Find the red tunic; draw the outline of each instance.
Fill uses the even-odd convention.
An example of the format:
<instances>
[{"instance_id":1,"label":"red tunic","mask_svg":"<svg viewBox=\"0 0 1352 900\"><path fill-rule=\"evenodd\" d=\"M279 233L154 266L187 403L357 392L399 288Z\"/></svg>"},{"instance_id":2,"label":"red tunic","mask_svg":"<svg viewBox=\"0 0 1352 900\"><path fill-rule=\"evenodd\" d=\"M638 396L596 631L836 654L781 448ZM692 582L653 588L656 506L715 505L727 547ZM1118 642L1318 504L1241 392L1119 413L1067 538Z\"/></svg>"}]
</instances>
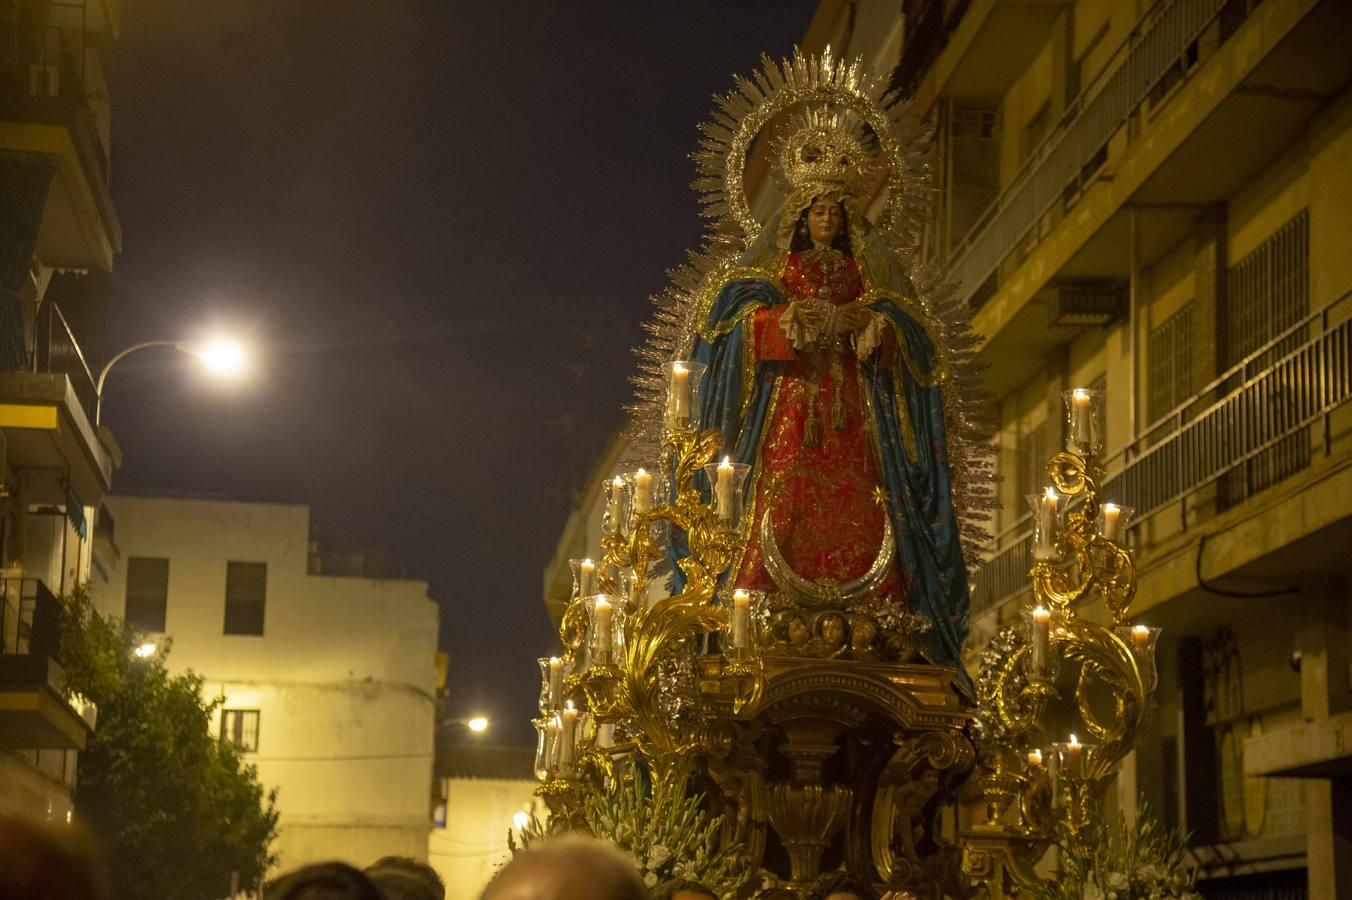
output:
<instances>
[{"instance_id":1,"label":"red tunic","mask_svg":"<svg viewBox=\"0 0 1352 900\"><path fill-rule=\"evenodd\" d=\"M761 308L754 315L753 349L756 361L786 360L755 463L751 539L738 567L735 586L772 592L775 586L764 566L759 537L763 511L769 507L783 558L797 574L809 580L847 581L860 577L871 567L881 547L887 508L873 499L881 480L861 395L857 361L852 347L795 351L779 323L788 305ZM823 299L838 306L860 298L863 287L855 261L844 254L811 252L789 254L782 278L789 300ZM904 598L895 567L879 592L895 602ZM817 421L816 441L805 441L809 415ZM843 409L843 427L837 428L837 396Z\"/></svg>"}]
</instances>

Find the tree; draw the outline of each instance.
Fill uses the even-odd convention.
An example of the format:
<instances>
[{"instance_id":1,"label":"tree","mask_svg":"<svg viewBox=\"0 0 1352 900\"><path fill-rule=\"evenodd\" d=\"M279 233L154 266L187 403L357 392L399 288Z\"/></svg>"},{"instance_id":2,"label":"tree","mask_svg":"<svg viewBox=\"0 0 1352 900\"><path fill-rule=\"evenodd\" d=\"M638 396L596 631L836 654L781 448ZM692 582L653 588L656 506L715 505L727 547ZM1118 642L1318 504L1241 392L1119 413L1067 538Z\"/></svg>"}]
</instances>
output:
<instances>
[{"instance_id":1,"label":"tree","mask_svg":"<svg viewBox=\"0 0 1352 900\"><path fill-rule=\"evenodd\" d=\"M203 699L199 675L170 675L165 665L168 646L143 659L133 655L139 635L122 621L100 615L83 587L64 600L60 662L66 671L69 687L98 705L98 726L78 761L75 812L101 840L118 900L206 900L227 895L231 871L239 871L242 885L256 882L275 859L269 849L276 832L275 790L265 794L253 767L244 764L234 748L212 737L209 723L218 702Z\"/></svg>"}]
</instances>

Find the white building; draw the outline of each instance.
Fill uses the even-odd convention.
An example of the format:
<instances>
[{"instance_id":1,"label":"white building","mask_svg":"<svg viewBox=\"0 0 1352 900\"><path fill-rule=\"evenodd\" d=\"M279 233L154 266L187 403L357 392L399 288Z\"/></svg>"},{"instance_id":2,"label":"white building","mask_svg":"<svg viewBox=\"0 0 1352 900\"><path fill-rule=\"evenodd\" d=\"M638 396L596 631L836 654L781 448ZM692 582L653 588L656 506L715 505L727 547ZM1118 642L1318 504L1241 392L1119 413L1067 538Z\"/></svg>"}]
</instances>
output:
<instances>
[{"instance_id":1,"label":"white building","mask_svg":"<svg viewBox=\"0 0 1352 900\"><path fill-rule=\"evenodd\" d=\"M275 847L282 868L338 858L362 866L388 854L426 858L432 771L438 613L424 582L312 574L309 510L306 506L109 495L105 502L115 522L118 554L94 579L94 600L103 612L124 617L151 636L173 640L167 660L172 671L192 670L205 678L204 691L224 699L211 727L242 750L266 788L278 788L279 834Z\"/></svg>"}]
</instances>

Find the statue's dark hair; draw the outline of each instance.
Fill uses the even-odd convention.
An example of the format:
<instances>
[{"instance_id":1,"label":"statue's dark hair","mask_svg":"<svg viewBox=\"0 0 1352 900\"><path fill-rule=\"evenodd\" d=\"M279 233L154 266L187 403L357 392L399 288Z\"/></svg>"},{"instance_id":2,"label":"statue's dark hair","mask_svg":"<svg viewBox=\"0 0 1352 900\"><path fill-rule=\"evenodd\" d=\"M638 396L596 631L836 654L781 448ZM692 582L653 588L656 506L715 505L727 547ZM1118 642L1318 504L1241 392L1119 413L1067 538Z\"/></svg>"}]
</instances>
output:
<instances>
[{"instance_id":1,"label":"statue's dark hair","mask_svg":"<svg viewBox=\"0 0 1352 900\"><path fill-rule=\"evenodd\" d=\"M807 220L808 213L818 198L813 198L812 202L801 211L793 231L789 248L791 252L799 252L811 249L813 245L810 236ZM849 225L848 214L843 204L840 204L841 218L841 226L832 242L831 246L847 255L853 256L849 235Z\"/></svg>"}]
</instances>

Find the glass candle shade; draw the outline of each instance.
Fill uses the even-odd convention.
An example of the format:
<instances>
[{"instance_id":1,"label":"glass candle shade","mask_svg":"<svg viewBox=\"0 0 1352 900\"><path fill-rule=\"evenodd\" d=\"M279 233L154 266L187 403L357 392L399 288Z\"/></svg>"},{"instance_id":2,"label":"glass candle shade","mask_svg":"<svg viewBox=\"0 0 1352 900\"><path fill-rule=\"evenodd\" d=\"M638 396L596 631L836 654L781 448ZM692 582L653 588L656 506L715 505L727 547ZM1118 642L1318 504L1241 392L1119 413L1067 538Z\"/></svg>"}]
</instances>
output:
<instances>
[{"instance_id":1,"label":"glass candle shade","mask_svg":"<svg viewBox=\"0 0 1352 900\"><path fill-rule=\"evenodd\" d=\"M1048 486L1041 493L1026 495L1026 499L1033 514L1034 527L1032 553L1035 561L1054 561L1060 559L1060 553L1056 547L1056 540L1059 533L1064 498L1052 487Z\"/></svg>"},{"instance_id":2,"label":"glass candle shade","mask_svg":"<svg viewBox=\"0 0 1352 900\"><path fill-rule=\"evenodd\" d=\"M605 509L602 525L603 532L607 537L624 538L629 532L629 520L631 505L631 493L633 485L621 475L616 475L603 483L603 490L605 498Z\"/></svg>"},{"instance_id":3,"label":"glass candle shade","mask_svg":"<svg viewBox=\"0 0 1352 900\"><path fill-rule=\"evenodd\" d=\"M622 476L629 486L631 501L631 514L635 516L648 512L653 506L654 490L654 474L643 467L634 471L626 473Z\"/></svg>"},{"instance_id":4,"label":"glass candle shade","mask_svg":"<svg viewBox=\"0 0 1352 900\"><path fill-rule=\"evenodd\" d=\"M743 510L743 485L750 472L751 465L733 462L726 455L722 461L703 466L711 488L714 512L720 527L727 530L735 530L740 527Z\"/></svg>"},{"instance_id":5,"label":"glass candle shade","mask_svg":"<svg viewBox=\"0 0 1352 900\"><path fill-rule=\"evenodd\" d=\"M1084 777L1090 763L1090 759L1096 751L1098 745L1079 742L1075 734L1071 734L1071 741L1054 743L1053 750L1059 761L1058 772L1060 777L1071 779L1080 779Z\"/></svg>"},{"instance_id":6,"label":"glass candle shade","mask_svg":"<svg viewBox=\"0 0 1352 900\"><path fill-rule=\"evenodd\" d=\"M597 592L596 562L590 559L570 559L570 565L573 576L573 588L572 599L576 600L594 596Z\"/></svg>"},{"instance_id":7,"label":"glass candle shade","mask_svg":"<svg viewBox=\"0 0 1352 900\"><path fill-rule=\"evenodd\" d=\"M568 662L562 657L544 657L538 659L541 673L541 691L539 708L542 714L559 709L564 701L563 694L564 681L570 670Z\"/></svg>"},{"instance_id":8,"label":"glass candle shade","mask_svg":"<svg viewBox=\"0 0 1352 900\"><path fill-rule=\"evenodd\" d=\"M1115 633L1131 650L1147 690L1152 692L1158 684L1158 672L1156 660L1157 642L1162 630L1158 627L1139 625L1126 625L1114 627Z\"/></svg>"},{"instance_id":9,"label":"glass candle shade","mask_svg":"<svg viewBox=\"0 0 1352 900\"><path fill-rule=\"evenodd\" d=\"M761 619L766 595L762 592L736 589L719 598L728 608L728 622L720 631L721 652L726 659L736 661L753 660L759 653L759 638L756 623Z\"/></svg>"},{"instance_id":10,"label":"glass candle shade","mask_svg":"<svg viewBox=\"0 0 1352 900\"><path fill-rule=\"evenodd\" d=\"M1025 609L1021 611L1026 639L1029 645L1029 651L1025 659L1026 676L1035 681L1048 681L1055 677L1056 661L1053 655L1051 639L1053 614L1050 608L1039 606L1032 609Z\"/></svg>"},{"instance_id":11,"label":"glass candle shade","mask_svg":"<svg viewBox=\"0 0 1352 900\"><path fill-rule=\"evenodd\" d=\"M1066 414L1066 450L1086 458L1100 456L1103 450L1103 412L1105 395L1103 391L1076 388L1062 393Z\"/></svg>"},{"instance_id":12,"label":"glass candle shade","mask_svg":"<svg viewBox=\"0 0 1352 900\"><path fill-rule=\"evenodd\" d=\"M595 665L608 665L622 658L623 642L623 604L620 598L611 595L599 594L585 601L589 627L588 632L591 663Z\"/></svg>"},{"instance_id":13,"label":"glass candle shade","mask_svg":"<svg viewBox=\"0 0 1352 900\"><path fill-rule=\"evenodd\" d=\"M1097 521L1097 530L1102 537L1117 544L1125 544L1125 535L1135 511L1134 507L1124 506L1110 502L1105 502L1100 505Z\"/></svg>"},{"instance_id":14,"label":"glass candle shade","mask_svg":"<svg viewBox=\"0 0 1352 900\"><path fill-rule=\"evenodd\" d=\"M666 425L669 430L688 429L697 418L699 409L699 396L702 378L706 368L704 364L681 360L666 364L667 388Z\"/></svg>"},{"instance_id":15,"label":"glass candle shade","mask_svg":"<svg viewBox=\"0 0 1352 900\"><path fill-rule=\"evenodd\" d=\"M534 760L534 774L537 780L542 782L548 780L552 771L552 734L548 727L553 717L545 717L532 720L537 733L537 742Z\"/></svg>"}]
</instances>

